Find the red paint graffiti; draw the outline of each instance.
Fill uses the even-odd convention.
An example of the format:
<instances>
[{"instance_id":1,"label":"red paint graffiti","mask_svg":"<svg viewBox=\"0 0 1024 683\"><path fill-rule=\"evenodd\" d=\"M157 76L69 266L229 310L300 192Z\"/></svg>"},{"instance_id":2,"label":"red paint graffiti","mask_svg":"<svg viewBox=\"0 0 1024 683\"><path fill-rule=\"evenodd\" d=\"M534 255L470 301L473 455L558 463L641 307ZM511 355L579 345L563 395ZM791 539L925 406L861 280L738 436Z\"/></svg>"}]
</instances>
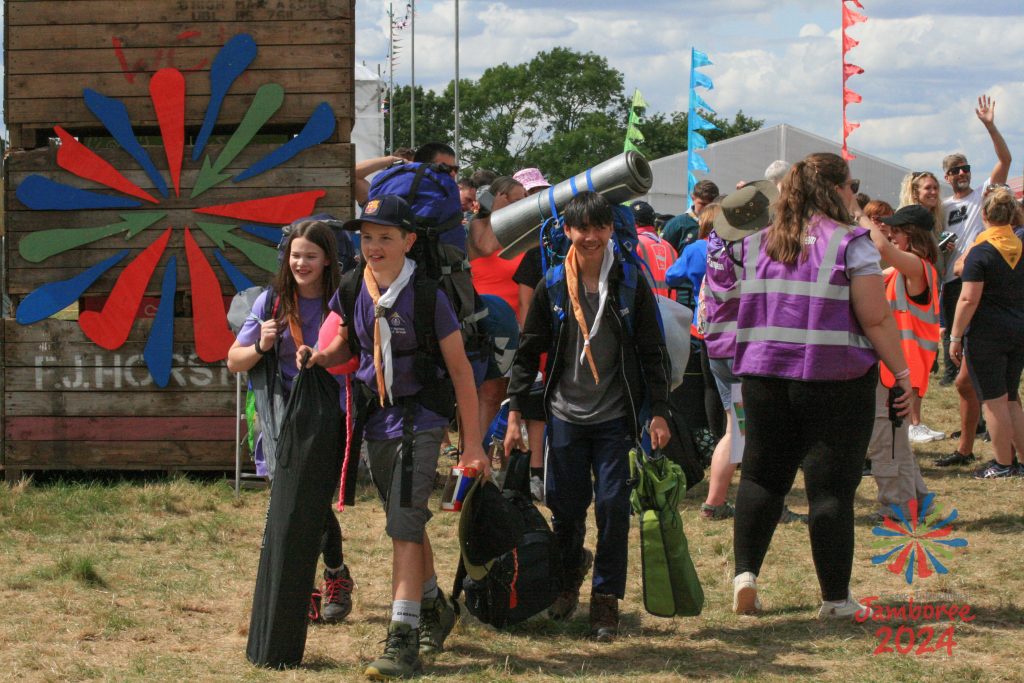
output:
<instances>
[{"instance_id":1,"label":"red paint graffiti","mask_svg":"<svg viewBox=\"0 0 1024 683\"><path fill-rule=\"evenodd\" d=\"M137 75L147 72L155 72L163 66L170 68L177 68L183 72L194 72L206 68L210 63L210 58L205 57L193 65L180 67L175 64L175 47L165 48L157 48L151 58L152 64L145 58L139 58L130 64L125 52L124 40L120 37L114 35L111 40L115 55L123 75L128 83L134 83ZM174 43L181 43L202 35L201 31L192 29L180 32L174 39ZM218 31L219 39L222 44L226 39L224 27L220 26ZM214 51L220 47L214 47L210 49Z\"/></svg>"}]
</instances>

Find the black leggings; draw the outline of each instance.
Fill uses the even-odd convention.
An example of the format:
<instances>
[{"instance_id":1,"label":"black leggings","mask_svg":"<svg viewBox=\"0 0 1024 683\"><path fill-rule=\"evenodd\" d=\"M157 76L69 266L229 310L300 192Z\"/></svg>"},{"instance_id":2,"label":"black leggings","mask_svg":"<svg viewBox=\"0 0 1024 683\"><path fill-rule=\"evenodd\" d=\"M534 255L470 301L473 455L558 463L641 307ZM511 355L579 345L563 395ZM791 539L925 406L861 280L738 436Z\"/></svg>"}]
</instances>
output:
<instances>
[{"instance_id":1,"label":"black leggings","mask_svg":"<svg viewBox=\"0 0 1024 683\"><path fill-rule=\"evenodd\" d=\"M333 510L329 508L325 519L325 523L321 538L321 551L326 568L339 568L343 565L342 533L339 521Z\"/></svg>"},{"instance_id":2,"label":"black leggings","mask_svg":"<svg viewBox=\"0 0 1024 683\"><path fill-rule=\"evenodd\" d=\"M873 426L875 390L878 375L877 366L861 378L847 381L807 382L761 377L742 377L742 388L746 417L746 441L734 523L735 575L748 571L758 575L783 508L785 498L802 463L809 505L809 529L813 560L824 600L842 600L847 597L854 551L853 504Z\"/></svg>"}]
</instances>

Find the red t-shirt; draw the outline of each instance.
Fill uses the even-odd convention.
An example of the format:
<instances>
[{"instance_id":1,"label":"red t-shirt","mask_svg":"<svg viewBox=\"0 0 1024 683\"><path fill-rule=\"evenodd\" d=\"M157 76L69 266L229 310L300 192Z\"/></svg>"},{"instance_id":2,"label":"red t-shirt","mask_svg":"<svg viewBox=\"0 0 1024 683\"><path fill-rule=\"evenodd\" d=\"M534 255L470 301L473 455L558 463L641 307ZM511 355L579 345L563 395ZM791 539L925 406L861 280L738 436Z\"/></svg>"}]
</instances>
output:
<instances>
[{"instance_id":1,"label":"red t-shirt","mask_svg":"<svg viewBox=\"0 0 1024 683\"><path fill-rule=\"evenodd\" d=\"M523 254L507 260L500 257L498 251L490 256L476 258L471 261L471 271L474 286L478 294L496 295L504 300L513 308L518 320L519 312L519 285L513 281L513 276L524 256Z\"/></svg>"}]
</instances>

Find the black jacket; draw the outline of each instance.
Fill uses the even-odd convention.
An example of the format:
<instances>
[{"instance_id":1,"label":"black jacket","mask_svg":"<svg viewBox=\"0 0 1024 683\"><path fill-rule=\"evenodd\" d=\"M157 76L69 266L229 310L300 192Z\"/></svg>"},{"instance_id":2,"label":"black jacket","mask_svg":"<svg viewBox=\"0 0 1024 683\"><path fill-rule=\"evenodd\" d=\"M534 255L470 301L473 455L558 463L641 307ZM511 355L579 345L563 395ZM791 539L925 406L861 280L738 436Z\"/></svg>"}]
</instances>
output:
<instances>
[{"instance_id":1,"label":"black jacket","mask_svg":"<svg viewBox=\"0 0 1024 683\"><path fill-rule=\"evenodd\" d=\"M606 319L604 330L613 330L617 337L620 349L620 369L632 418L631 423L635 439L640 433L640 411L646 394L649 398L651 415L669 419L669 387L670 367L663 333L658 322L656 300L645 278L639 276L633 305L635 309L633 339L626 339L626 328L616 304L606 306L604 313ZM551 388L556 386L563 368L563 357L569 340L579 333L579 324L570 312L560 326L559 339L553 339L551 300L543 279L537 287L528 313L511 373L508 391L511 410L519 410L527 399L539 368L541 354L548 352L544 399L545 411L549 405ZM609 276L609 303L618 302L618 284L622 276L621 267L615 266ZM569 302L568 293L564 292L563 300ZM558 286L566 288L567 284L563 280Z\"/></svg>"}]
</instances>

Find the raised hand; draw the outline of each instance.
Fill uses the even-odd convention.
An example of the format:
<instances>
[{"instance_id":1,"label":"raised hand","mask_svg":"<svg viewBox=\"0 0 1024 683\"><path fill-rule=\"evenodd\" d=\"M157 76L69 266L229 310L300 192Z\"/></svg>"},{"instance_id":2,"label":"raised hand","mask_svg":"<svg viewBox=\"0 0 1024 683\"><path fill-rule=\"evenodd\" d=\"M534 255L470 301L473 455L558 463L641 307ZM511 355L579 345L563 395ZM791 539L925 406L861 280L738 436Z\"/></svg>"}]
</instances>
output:
<instances>
[{"instance_id":1,"label":"raised hand","mask_svg":"<svg viewBox=\"0 0 1024 683\"><path fill-rule=\"evenodd\" d=\"M978 105L975 112L980 121L985 125L990 127L994 122L994 116L995 102L988 95L983 95L978 98Z\"/></svg>"}]
</instances>

